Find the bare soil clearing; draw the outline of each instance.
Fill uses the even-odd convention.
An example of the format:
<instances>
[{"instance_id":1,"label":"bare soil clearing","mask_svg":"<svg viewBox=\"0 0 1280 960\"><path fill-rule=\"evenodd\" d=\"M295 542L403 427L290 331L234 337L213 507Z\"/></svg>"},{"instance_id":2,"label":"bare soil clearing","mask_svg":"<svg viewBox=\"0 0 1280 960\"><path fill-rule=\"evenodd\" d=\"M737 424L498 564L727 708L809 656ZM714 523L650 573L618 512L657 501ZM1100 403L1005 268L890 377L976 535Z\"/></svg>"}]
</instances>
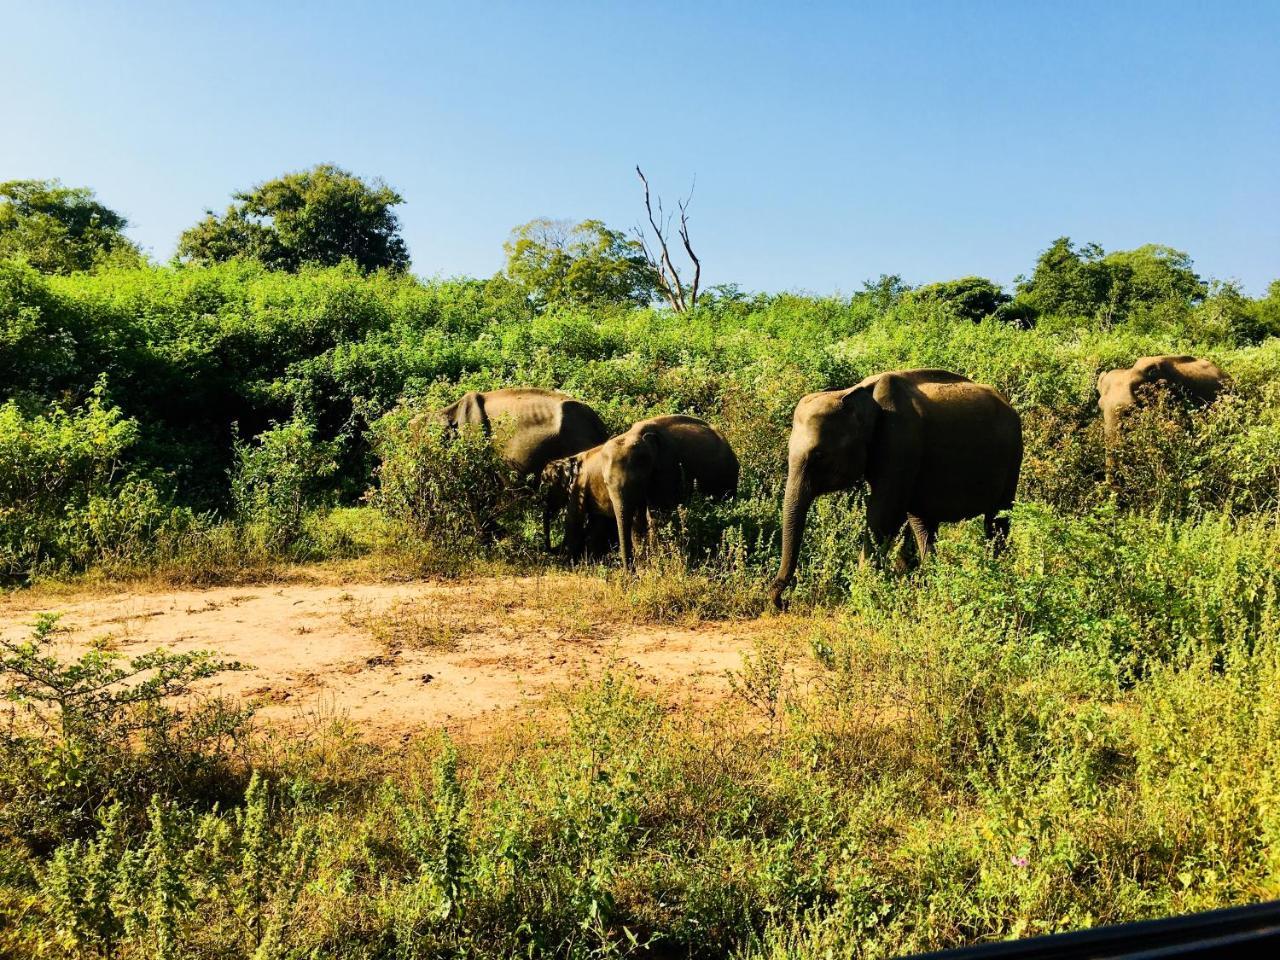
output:
<instances>
[{"instance_id":1,"label":"bare soil clearing","mask_svg":"<svg viewBox=\"0 0 1280 960\"><path fill-rule=\"evenodd\" d=\"M700 709L729 695L728 671L737 669L763 625L749 622L659 626L628 623L601 603L599 581L567 574L543 577L501 577L407 583L279 583L199 589L99 588L54 595L23 591L0 598L0 634L11 639L26 637L37 612L61 612L62 641L69 653L101 638L127 657L161 646L177 651L207 649L250 666L242 672L221 674L204 683L204 692L256 701L264 721L287 727L309 725L328 715L345 716L367 738L386 741L435 727L479 735L554 692L594 679L611 669L626 671L674 706Z\"/></svg>"}]
</instances>

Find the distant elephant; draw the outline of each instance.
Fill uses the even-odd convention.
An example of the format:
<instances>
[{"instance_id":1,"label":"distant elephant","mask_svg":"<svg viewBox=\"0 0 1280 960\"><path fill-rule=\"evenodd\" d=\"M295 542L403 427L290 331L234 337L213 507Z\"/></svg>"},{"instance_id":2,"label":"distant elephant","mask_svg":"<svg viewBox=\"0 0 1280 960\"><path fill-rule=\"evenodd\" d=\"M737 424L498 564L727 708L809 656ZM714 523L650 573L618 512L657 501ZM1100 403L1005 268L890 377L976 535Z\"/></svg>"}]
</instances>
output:
<instances>
[{"instance_id":1,"label":"distant elephant","mask_svg":"<svg viewBox=\"0 0 1280 960\"><path fill-rule=\"evenodd\" d=\"M588 405L559 392L529 387L517 387L484 392L469 392L456 402L429 415L452 430L466 425L479 426L491 437L495 422L510 432L500 431L502 458L522 477L537 476L550 461L569 456L598 445L607 439L608 431L598 414ZM550 530L544 523L544 544L550 548Z\"/></svg>"},{"instance_id":2,"label":"distant elephant","mask_svg":"<svg viewBox=\"0 0 1280 960\"><path fill-rule=\"evenodd\" d=\"M582 556L592 527L607 519L616 524L623 566L630 568L633 562L632 534L649 528L651 510L671 509L685 500L694 488L710 497L728 497L736 492L739 474L739 461L725 438L704 421L687 415L658 416L634 424L630 430L592 449L547 465L542 475L545 504L544 527L549 525L551 513L566 508L565 552L573 559Z\"/></svg>"},{"instance_id":3,"label":"distant elephant","mask_svg":"<svg viewBox=\"0 0 1280 960\"><path fill-rule=\"evenodd\" d=\"M1171 388L1187 399L1204 404L1212 403L1227 384L1229 379L1217 365L1207 360L1184 355L1160 355L1140 358L1129 368L1106 371L1099 376L1097 386L1099 397L1098 405L1102 413L1106 438L1110 443L1117 438L1123 417L1139 400L1135 391L1144 385L1158 385Z\"/></svg>"},{"instance_id":4,"label":"distant elephant","mask_svg":"<svg viewBox=\"0 0 1280 960\"><path fill-rule=\"evenodd\" d=\"M782 514L783 536L781 566L769 592L776 607L782 607L782 594L793 581L809 506L818 495L856 487L865 479L868 483L867 520L873 545L880 550L890 546L908 523L920 558L929 552L939 524L983 515L987 537L1001 545L1008 531L1008 519L996 515L1012 506L1019 478L1023 449L1020 417L997 390L944 370L919 369L874 374L853 387L805 395L796 406L789 446L789 467ZM908 544L904 544L900 562L907 562Z\"/></svg>"}]
</instances>

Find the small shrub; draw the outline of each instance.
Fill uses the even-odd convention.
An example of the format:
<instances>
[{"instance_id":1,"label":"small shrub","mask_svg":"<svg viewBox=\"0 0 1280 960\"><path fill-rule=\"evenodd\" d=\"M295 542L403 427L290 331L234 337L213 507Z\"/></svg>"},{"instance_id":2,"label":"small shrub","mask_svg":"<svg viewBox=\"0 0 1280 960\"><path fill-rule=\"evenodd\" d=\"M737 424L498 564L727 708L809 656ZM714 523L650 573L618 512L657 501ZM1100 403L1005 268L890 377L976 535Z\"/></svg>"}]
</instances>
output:
<instances>
[{"instance_id":1,"label":"small shrub","mask_svg":"<svg viewBox=\"0 0 1280 960\"><path fill-rule=\"evenodd\" d=\"M108 402L101 380L84 405L73 409L56 404L30 416L13 400L0 406L0 578L27 577L52 570L82 568L118 547L140 549L165 513L154 487L145 480L128 477L123 460L138 440L140 427Z\"/></svg>"},{"instance_id":2,"label":"small shrub","mask_svg":"<svg viewBox=\"0 0 1280 960\"><path fill-rule=\"evenodd\" d=\"M324 503L326 496L324 481L336 471L337 443L317 441L315 425L303 420L295 419L283 424L277 424L257 436L252 443L237 442L235 446L236 465L231 478L231 490L237 518L245 525L249 537L269 552L283 551L298 544L308 512Z\"/></svg>"},{"instance_id":3,"label":"small shrub","mask_svg":"<svg viewBox=\"0 0 1280 960\"><path fill-rule=\"evenodd\" d=\"M522 529L532 498L497 452L502 435L492 438L477 428L452 431L439 424L410 419L405 411L385 417L376 427L376 447L380 460L373 503L420 540L465 557L510 529Z\"/></svg>"},{"instance_id":4,"label":"small shrub","mask_svg":"<svg viewBox=\"0 0 1280 960\"><path fill-rule=\"evenodd\" d=\"M0 640L0 672L5 699L16 706L15 723L0 735L0 831L38 847L82 834L93 824L96 811L118 799L136 812L158 790L193 799L207 792L215 800L227 786L224 755L251 714L216 700L178 705L174 702L191 697L195 683L241 666L204 651L176 654L161 649L126 660L99 643L70 663L56 657L56 615L40 615L28 641Z\"/></svg>"}]
</instances>

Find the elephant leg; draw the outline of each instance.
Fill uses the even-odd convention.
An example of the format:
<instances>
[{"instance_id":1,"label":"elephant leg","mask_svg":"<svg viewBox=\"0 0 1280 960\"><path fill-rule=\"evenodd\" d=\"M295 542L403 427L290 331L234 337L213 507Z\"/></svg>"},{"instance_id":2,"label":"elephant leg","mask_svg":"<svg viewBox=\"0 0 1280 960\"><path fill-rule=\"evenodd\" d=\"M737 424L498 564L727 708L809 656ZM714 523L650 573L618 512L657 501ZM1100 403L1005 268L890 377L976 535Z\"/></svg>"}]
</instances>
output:
<instances>
[{"instance_id":1,"label":"elephant leg","mask_svg":"<svg viewBox=\"0 0 1280 960\"><path fill-rule=\"evenodd\" d=\"M1010 518L1006 516L1000 516L993 512L989 512L984 517L984 531L986 538L992 545L993 555L998 556L1006 549L1010 528Z\"/></svg>"},{"instance_id":2,"label":"elephant leg","mask_svg":"<svg viewBox=\"0 0 1280 960\"><path fill-rule=\"evenodd\" d=\"M564 538L562 542L562 551L572 563L582 559L586 545L586 535L589 531L591 524L589 518L576 497L572 497L567 507L565 521Z\"/></svg>"},{"instance_id":3,"label":"elephant leg","mask_svg":"<svg viewBox=\"0 0 1280 960\"><path fill-rule=\"evenodd\" d=\"M634 517L632 511L628 508L623 509L620 504L615 506L621 561L624 571L632 571L634 567L633 542Z\"/></svg>"},{"instance_id":4,"label":"elephant leg","mask_svg":"<svg viewBox=\"0 0 1280 960\"><path fill-rule=\"evenodd\" d=\"M908 570L920 564L932 551L937 532L937 524L928 522L914 515L908 515L907 521L910 528L910 535L905 538L898 556L899 569Z\"/></svg>"},{"instance_id":5,"label":"elephant leg","mask_svg":"<svg viewBox=\"0 0 1280 960\"><path fill-rule=\"evenodd\" d=\"M658 547L658 530L660 517L652 508L648 508L645 512L646 541L648 550L651 555L655 555Z\"/></svg>"},{"instance_id":6,"label":"elephant leg","mask_svg":"<svg viewBox=\"0 0 1280 960\"><path fill-rule=\"evenodd\" d=\"M877 497L873 494L868 500L867 516L868 534L877 564L884 562L907 521L907 514L905 508L888 498ZM903 572L901 556L895 563L895 572Z\"/></svg>"},{"instance_id":7,"label":"elephant leg","mask_svg":"<svg viewBox=\"0 0 1280 960\"><path fill-rule=\"evenodd\" d=\"M590 546L590 559L594 562L600 562L606 559L611 551L612 547L613 525L610 523L606 523L597 517L593 517L589 528Z\"/></svg>"},{"instance_id":8,"label":"elephant leg","mask_svg":"<svg viewBox=\"0 0 1280 960\"><path fill-rule=\"evenodd\" d=\"M643 541L647 552L652 554L655 540L655 527L650 509L646 507L636 511L634 523L634 531L637 541Z\"/></svg>"}]
</instances>

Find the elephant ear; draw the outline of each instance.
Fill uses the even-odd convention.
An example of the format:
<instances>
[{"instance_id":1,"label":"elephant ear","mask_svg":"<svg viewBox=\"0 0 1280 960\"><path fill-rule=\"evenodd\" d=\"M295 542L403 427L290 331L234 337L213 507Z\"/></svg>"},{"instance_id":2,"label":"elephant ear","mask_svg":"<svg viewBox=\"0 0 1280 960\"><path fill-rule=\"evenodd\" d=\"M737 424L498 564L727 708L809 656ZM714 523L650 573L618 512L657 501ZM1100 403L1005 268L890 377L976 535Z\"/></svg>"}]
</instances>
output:
<instances>
[{"instance_id":1,"label":"elephant ear","mask_svg":"<svg viewBox=\"0 0 1280 960\"><path fill-rule=\"evenodd\" d=\"M860 434L869 439L874 433L881 411L875 395L875 390L879 385L879 381L874 385L860 385L846 391L841 399L842 408L854 417L858 424Z\"/></svg>"},{"instance_id":2,"label":"elephant ear","mask_svg":"<svg viewBox=\"0 0 1280 960\"><path fill-rule=\"evenodd\" d=\"M672 508L681 500L682 470L680 462L667 438L660 430L652 429L644 432L643 439L653 452L653 472L650 483L649 497L653 504L661 508Z\"/></svg>"},{"instance_id":3,"label":"elephant ear","mask_svg":"<svg viewBox=\"0 0 1280 960\"><path fill-rule=\"evenodd\" d=\"M920 414L910 395L911 387L903 378L887 374L880 377L869 390L875 417L874 428L869 435L866 474L873 490L881 483L891 483L908 489L913 482L923 455L923 425Z\"/></svg>"}]
</instances>

